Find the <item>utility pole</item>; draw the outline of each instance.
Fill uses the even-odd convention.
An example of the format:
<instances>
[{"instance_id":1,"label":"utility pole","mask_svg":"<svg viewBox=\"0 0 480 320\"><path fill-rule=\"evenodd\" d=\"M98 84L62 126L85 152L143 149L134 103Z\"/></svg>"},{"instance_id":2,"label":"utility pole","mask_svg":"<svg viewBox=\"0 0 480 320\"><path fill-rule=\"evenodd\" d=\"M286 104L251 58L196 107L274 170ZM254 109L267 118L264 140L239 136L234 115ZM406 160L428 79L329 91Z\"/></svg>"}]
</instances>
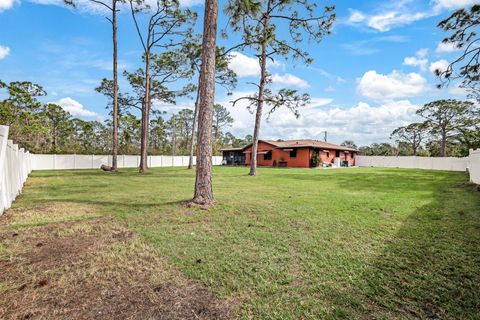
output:
<instances>
[{"instance_id":1,"label":"utility pole","mask_svg":"<svg viewBox=\"0 0 480 320\"><path fill-rule=\"evenodd\" d=\"M327 142L327 131L323 131L320 133L324 133L324 141Z\"/></svg>"}]
</instances>

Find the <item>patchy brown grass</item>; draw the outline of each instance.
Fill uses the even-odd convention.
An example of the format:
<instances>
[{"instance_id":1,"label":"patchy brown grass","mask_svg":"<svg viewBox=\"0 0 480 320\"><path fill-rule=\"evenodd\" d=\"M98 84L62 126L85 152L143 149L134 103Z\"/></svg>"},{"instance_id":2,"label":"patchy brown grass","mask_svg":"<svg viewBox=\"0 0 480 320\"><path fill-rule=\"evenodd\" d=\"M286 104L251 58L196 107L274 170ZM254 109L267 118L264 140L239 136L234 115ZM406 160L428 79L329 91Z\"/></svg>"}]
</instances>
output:
<instances>
[{"instance_id":1,"label":"patchy brown grass","mask_svg":"<svg viewBox=\"0 0 480 320\"><path fill-rule=\"evenodd\" d=\"M133 233L112 217L99 217L74 221L66 221L31 227L11 228L18 219L26 222L26 216L43 219L44 214L54 212L60 208L64 215L68 208L63 206L53 206L36 211L32 209L21 211L20 217L12 217L12 212L8 213L0 226L0 310L0 319L196 319L228 319L233 317L235 302L218 299L204 287L187 280L167 264L160 256ZM71 205L72 211L83 212L81 216L94 215L94 211L81 211Z\"/></svg>"},{"instance_id":2,"label":"patchy brown grass","mask_svg":"<svg viewBox=\"0 0 480 320\"><path fill-rule=\"evenodd\" d=\"M96 209L94 206L71 203L52 203L50 204L39 205L29 208L17 208L8 210L2 217L0 220L0 226L7 226L18 229L39 226L59 222L74 221L101 216L96 213Z\"/></svg>"}]
</instances>

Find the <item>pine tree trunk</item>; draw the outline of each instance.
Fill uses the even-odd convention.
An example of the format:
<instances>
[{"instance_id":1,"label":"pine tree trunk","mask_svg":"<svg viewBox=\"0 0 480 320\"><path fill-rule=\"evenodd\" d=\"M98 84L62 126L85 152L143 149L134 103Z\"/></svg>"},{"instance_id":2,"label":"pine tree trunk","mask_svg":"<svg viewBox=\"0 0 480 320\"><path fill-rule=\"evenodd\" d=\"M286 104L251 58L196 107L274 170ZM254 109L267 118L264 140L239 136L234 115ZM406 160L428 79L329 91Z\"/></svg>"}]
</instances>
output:
<instances>
[{"instance_id":1,"label":"pine tree trunk","mask_svg":"<svg viewBox=\"0 0 480 320\"><path fill-rule=\"evenodd\" d=\"M264 41L261 48L261 58L260 62L261 72L261 77L259 86L258 97L253 138L250 169L249 176L256 176L257 166L257 157L258 145L262 115L264 100L264 94L267 74L266 69L266 44ZM264 26L268 25L268 17L264 15Z\"/></svg>"},{"instance_id":2,"label":"pine tree trunk","mask_svg":"<svg viewBox=\"0 0 480 320\"><path fill-rule=\"evenodd\" d=\"M52 149L53 149L55 153L56 152L57 140L57 127L55 123L54 122L53 129L53 133L52 137L53 135L52 144L53 144Z\"/></svg>"},{"instance_id":3,"label":"pine tree trunk","mask_svg":"<svg viewBox=\"0 0 480 320\"><path fill-rule=\"evenodd\" d=\"M197 91L197 95L195 103L194 115L193 122L191 137L190 141L189 160L188 169L192 169L193 167L194 145L195 147L195 134L197 130L198 116L198 109L199 95L200 87L198 87Z\"/></svg>"},{"instance_id":4,"label":"pine tree trunk","mask_svg":"<svg viewBox=\"0 0 480 320\"><path fill-rule=\"evenodd\" d=\"M216 49L217 16L218 14L218 0L205 0L205 7L202 52L202 62L200 74L200 81L199 85L200 91L198 107L199 111L198 122L197 147L197 155L196 174L195 189L193 203L209 206L215 202L213 194L212 181L212 129L213 109L215 90Z\"/></svg>"},{"instance_id":5,"label":"pine tree trunk","mask_svg":"<svg viewBox=\"0 0 480 320\"><path fill-rule=\"evenodd\" d=\"M412 146L413 152L413 156L416 156L417 154L417 147L418 147L416 135L414 133L414 136Z\"/></svg>"},{"instance_id":6,"label":"pine tree trunk","mask_svg":"<svg viewBox=\"0 0 480 320\"><path fill-rule=\"evenodd\" d=\"M149 70L150 60L150 52L147 52L145 56L145 94L143 103L142 108L141 131L141 142L140 159L140 163L139 172L144 173L147 168L148 132L149 124L150 102L150 74Z\"/></svg>"},{"instance_id":7,"label":"pine tree trunk","mask_svg":"<svg viewBox=\"0 0 480 320\"><path fill-rule=\"evenodd\" d=\"M172 115L172 154L173 158L175 156L176 142L176 122L175 115L176 114Z\"/></svg>"},{"instance_id":8,"label":"pine tree trunk","mask_svg":"<svg viewBox=\"0 0 480 320\"><path fill-rule=\"evenodd\" d=\"M112 18L113 58L113 101L112 138L112 164L111 171L117 171L118 169L117 161L118 147L118 89L117 60L117 20L116 22L117 15L116 8L117 0L112 0Z\"/></svg>"}]
</instances>

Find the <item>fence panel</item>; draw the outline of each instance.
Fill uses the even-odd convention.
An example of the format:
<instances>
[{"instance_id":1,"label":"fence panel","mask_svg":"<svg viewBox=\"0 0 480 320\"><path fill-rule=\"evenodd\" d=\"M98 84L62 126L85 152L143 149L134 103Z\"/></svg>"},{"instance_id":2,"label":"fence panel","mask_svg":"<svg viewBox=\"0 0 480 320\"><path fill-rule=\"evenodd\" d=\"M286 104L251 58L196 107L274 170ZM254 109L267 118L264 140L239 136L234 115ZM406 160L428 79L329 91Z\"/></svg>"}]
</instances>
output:
<instances>
[{"instance_id":1,"label":"fence panel","mask_svg":"<svg viewBox=\"0 0 480 320\"><path fill-rule=\"evenodd\" d=\"M40 154L29 154L29 159L28 164L31 165L33 170L54 170L77 169L99 169L103 164L107 165L111 165L111 155L80 155L74 154L70 155ZM174 167L187 166L189 162L189 156L148 156L148 162L149 167ZM140 156L136 155L118 155L117 162L119 168L134 168L139 166L140 160ZM212 165L221 165L222 160L222 156L214 156L212 159ZM193 157L193 163L196 164L196 157Z\"/></svg>"},{"instance_id":2,"label":"fence panel","mask_svg":"<svg viewBox=\"0 0 480 320\"><path fill-rule=\"evenodd\" d=\"M111 156L103 155L94 155L89 157L91 157L91 169L95 169L99 168L103 165L111 165ZM117 161L118 163L118 159L117 157Z\"/></svg>"},{"instance_id":3,"label":"fence panel","mask_svg":"<svg viewBox=\"0 0 480 320\"><path fill-rule=\"evenodd\" d=\"M374 167L397 168L411 168L433 170L462 171L466 171L469 162L468 157L463 158L447 157L424 157L402 156L397 157L393 156L357 156L356 164L360 167Z\"/></svg>"},{"instance_id":4,"label":"fence panel","mask_svg":"<svg viewBox=\"0 0 480 320\"><path fill-rule=\"evenodd\" d=\"M74 168L79 169L91 169L92 167L92 156L90 155L73 155L74 159Z\"/></svg>"},{"instance_id":5,"label":"fence panel","mask_svg":"<svg viewBox=\"0 0 480 320\"><path fill-rule=\"evenodd\" d=\"M32 168L31 162L31 157L29 152L18 148L18 146L8 139L9 127L0 125L0 215L7 209L9 208L16 197L20 194L24 184Z\"/></svg>"},{"instance_id":6,"label":"fence panel","mask_svg":"<svg viewBox=\"0 0 480 320\"><path fill-rule=\"evenodd\" d=\"M163 156L149 156L149 163L150 167L161 167L163 166L162 157Z\"/></svg>"},{"instance_id":7,"label":"fence panel","mask_svg":"<svg viewBox=\"0 0 480 320\"><path fill-rule=\"evenodd\" d=\"M139 158L141 157L134 155L125 155L124 158L124 168L131 168L139 166Z\"/></svg>"},{"instance_id":8,"label":"fence panel","mask_svg":"<svg viewBox=\"0 0 480 320\"><path fill-rule=\"evenodd\" d=\"M470 181L477 184L480 184L480 150L470 150L469 161L468 167L470 175Z\"/></svg>"}]
</instances>

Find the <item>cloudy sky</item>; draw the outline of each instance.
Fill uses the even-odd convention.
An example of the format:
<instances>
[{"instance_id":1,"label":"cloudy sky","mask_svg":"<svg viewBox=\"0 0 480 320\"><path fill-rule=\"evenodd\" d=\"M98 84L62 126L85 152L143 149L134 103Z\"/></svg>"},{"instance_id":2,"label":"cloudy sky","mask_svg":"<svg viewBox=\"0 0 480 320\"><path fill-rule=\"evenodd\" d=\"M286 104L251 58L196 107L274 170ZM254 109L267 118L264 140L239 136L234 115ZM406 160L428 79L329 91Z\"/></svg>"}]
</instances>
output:
<instances>
[{"instance_id":1,"label":"cloudy sky","mask_svg":"<svg viewBox=\"0 0 480 320\"><path fill-rule=\"evenodd\" d=\"M398 126L415 121L415 110L424 103L436 99L450 97L464 100L465 92L454 85L440 90L435 87L438 81L431 71L446 66L458 53L454 48L440 44L445 35L436 25L455 9L473 4L473 0L401 0L395 1L367 0L363 1L344 0L315 2L336 6L337 20L332 34L319 44L304 44L314 59L313 65L305 66L295 61L277 60L268 64L275 88L290 87L310 94L312 98L310 105L303 109L298 120L286 110L279 110L262 124L262 138L323 138L323 131L328 131L329 141L335 144L350 138L360 145L388 141L390 132ZM77 10L66 9L60 0L0 0L0 79L4 81L27 80L43 85L48 93L43 102L56 102L74 115L86 119L103 119L107 118L106 99L93 91L103 77L111 78L111 45L109 25L96 6L84 4ZM234 52L231 63L239 78L239 84L231 97L219 87L215 100L228 108L236 120L230 131L239 136L244 136L253 132L253 115L242 105L232 107L230 102L234 99L253 92L256 88L249 83L258 79L259 71L258 63L251 52ZM141 47L128 11L119 13L119 69L132 71L140 65ZM156 103L155 107L171 114L181 108L194 106L192 100L182 99L174 106ZM182 5L203 14L202 0L183 0ZM239 40L233 37L229 39L219 39L220 44L229 47ZM224 27L227 19L221 13L218 26ZM121 89L127 90L126 82L121 80ZM197 30L201 30L201 16L197 23Z\"/></svg>"}]
</instances>

